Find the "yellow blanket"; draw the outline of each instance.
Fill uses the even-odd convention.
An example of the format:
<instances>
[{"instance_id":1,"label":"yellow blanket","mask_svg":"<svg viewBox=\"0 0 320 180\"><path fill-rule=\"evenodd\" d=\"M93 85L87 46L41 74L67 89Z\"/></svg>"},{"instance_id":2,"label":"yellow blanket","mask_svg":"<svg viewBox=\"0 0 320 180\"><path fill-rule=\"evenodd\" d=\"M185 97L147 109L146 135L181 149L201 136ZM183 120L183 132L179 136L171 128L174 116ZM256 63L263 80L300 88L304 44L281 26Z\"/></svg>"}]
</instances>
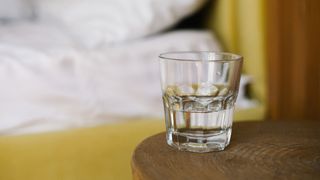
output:
<instances>
[{"instance_id":1,"label":"yellow blanket","mask_svg":"<svg viewBox=\"0 0 320 180\"><path fill-rule=\"evenodd\" d=\"M118 179L131 179L131 172L130 165L131 155L136 145L146 137L165 130L164 122L159 120L149 121L141 120L118 124L102 126L93 128L80 129L62 132L56 132L50 133L19 136L6 136L0 137L0 180L44 180L86 180L103 179L107 180Z\"/></svg>"},{"instance_id":2,"label":"yellow blanket","mask_svg":"<svg viewBox=\"0 0 320 180\"><path fill-rule=\"evenodd\" d=\"M147 137L160 132L165 131L165 124L164 120L150 119L143 119L137 120L131 119L130 121L114 124L95 127L47 133L16 136L0 136L0 180L74 180L87 180L102 179L106 180L119 179L131 179L131 170L130 166L131 156L137 144ZM236 121L246 120L250 120L249 117L258 119L263 109L257 108L253 110L237 111L235 115Z\"/></svg>"}]
</instances>

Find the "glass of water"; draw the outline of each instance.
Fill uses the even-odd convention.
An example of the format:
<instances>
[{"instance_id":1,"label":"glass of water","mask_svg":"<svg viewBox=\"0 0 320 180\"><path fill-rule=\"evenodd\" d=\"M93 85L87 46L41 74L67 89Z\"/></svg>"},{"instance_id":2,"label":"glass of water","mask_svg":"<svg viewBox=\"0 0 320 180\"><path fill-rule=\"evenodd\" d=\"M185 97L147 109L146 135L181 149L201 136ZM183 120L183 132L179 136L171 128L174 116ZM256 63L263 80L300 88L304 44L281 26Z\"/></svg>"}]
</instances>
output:
<instances>
[{"instance_id":1,"label":"glass of water","mask_svg":"<svg viewBox=\"0 0 320 180\"><path fill-rule=\"evenodd\" d=\"M160 69L163 100L165 115L167 144L180 150L203 153L204 152L219 151L224 150L230 142L233 118L234 106L237 96L243 59L241 56L235 54L222 52L169 52L160 54Z\"/></svg>"}]
</instances>

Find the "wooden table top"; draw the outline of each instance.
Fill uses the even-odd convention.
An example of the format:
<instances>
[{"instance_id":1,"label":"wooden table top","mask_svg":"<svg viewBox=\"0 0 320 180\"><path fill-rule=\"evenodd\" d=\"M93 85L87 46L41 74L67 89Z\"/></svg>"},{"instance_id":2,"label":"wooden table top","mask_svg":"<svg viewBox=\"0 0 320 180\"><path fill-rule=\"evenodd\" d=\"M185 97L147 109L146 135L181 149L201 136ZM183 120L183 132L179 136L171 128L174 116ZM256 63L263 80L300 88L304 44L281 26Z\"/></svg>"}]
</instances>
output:
<instances>
[{"instance_id":1,"label":"wooden table top","mask_svg":"<svg viewBox=\"0 0 320 180\"><path fill-rule=\"evenodd\" d=\"M320 179L320 122L315 122L267 121L262 122L246 122L234 123L231 143L224 151L200 154L187 152L182 152L174 149L166 144L165 133L161 133L146 139L136 148L132 158L132 163L133 179L150 179L154 180L171 179L181 179L185 180L206 179Z\"/></svg>"}]
</instances>

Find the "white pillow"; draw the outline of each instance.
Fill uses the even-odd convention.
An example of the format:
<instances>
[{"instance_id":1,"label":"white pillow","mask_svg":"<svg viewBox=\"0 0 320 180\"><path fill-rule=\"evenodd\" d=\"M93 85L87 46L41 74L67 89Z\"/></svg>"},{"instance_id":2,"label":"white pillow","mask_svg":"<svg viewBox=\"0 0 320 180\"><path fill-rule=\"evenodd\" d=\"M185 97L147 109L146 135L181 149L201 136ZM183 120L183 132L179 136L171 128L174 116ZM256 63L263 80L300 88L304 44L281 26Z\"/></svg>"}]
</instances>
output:
<instances>
[{"instance_id":1,"label":"white pillow","mask_svg":"<svg viewBox=\"0 0 320 180\"><path fill-rule=\"evenodd\" d=\"M40 20L45 21L53 21L66 27L70 34L77 38L82 43L87 47L96 47L104 44L117 42L141 37L156 33L173 25L186 16L192 13L200 7L207 0L35 0L35 8Z\"/></svg>"}]
</instances>

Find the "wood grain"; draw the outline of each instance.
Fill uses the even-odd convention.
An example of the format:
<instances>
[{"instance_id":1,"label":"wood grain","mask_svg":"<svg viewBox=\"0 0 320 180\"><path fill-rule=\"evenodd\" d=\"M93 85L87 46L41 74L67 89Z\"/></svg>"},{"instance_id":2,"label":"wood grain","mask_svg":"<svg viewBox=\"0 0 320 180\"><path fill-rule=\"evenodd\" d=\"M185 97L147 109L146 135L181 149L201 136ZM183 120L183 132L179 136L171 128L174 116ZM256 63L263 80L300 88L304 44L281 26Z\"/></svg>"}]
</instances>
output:
<instances>
[{"instance_id":1,"label":"wood grain","mask_svg":"<svg viewBox=\"0 0 320 180\"><path fill-rule=\"evenodd\" d=\"M132 158L132 169L134 179L149 179L153 180L168 179L182 179L186 180L199 179L294 179L320 179L320 123L307 121L303 122L292 122L284 121L280 122L268 121L263 122L248 122L234 123L231 144L224 151L218 152L200 154L194 153L177 151L166 144L165 133L158 134L143 141L136 149Z\"/></svg>"},{"instance_id":2,"label":"wood grain","mask_svg":"<svg viewBox=\"0 0 320 180\"><path fill-rule=\"evenodd\" d=\"M268 103L269 115L271 119L289 119L291 120L300 119L320 120L320 58L319 54L320 28L320 1L314 0L266 0L267 34L266 42L267 40L268 90L269 94Z\"/></svg>"}]
</instances>

